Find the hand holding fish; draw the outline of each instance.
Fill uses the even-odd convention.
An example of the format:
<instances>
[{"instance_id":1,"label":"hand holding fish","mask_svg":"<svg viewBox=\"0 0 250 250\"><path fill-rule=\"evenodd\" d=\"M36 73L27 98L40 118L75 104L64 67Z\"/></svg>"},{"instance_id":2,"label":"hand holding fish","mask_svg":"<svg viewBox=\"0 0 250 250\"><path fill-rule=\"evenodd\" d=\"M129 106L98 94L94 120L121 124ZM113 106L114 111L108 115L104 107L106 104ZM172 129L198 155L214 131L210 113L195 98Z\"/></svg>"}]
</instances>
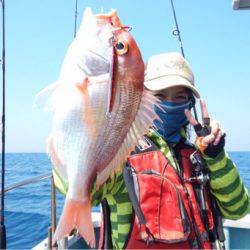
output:
<instances>
[{"instance_id":1,"label":"hand holding fish","mask_svg":"<svg viewBox=\"0 0 250 250\"><path fill-rule=\"evenodd\" d=\"M195 132L196 130L198 136L196 140L196 145L200 150L202 153L206 154L206 152L205 152L209 145L213 147L216 147L221 142L222 138L224 139L225 134L223 130L221 129L220 124L217 120L210 120L205 101L201 99L200 103L202 116L203 123L202 125L194 118L189 110L185 110L185 113L187 118L190 123L195 129ZM203 135L199 135L199 131L205 126L207 126L207 134L202 136Z\"/></svg>"}]
</instances>

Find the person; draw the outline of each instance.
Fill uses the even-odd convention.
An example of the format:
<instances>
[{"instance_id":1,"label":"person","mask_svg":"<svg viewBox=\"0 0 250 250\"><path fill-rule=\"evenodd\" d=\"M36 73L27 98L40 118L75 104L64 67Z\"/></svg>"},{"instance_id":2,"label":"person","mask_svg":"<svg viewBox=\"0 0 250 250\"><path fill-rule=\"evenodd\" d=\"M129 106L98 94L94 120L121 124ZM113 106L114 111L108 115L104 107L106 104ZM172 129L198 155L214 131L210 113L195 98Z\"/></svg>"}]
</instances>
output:
<instances>
[{"instance_id":1,"label":"person","mask_svg":"<svg viewBox=\"0 0 250 250\"><path fill-rule=\"evenodd\" d=\"M101 237L99 248L130 249L198 249L208 249L215 248L214 244L224 240L221 217L235 220L244 216L248 212L249 200L248 193L240 177L236 167L225 151L225 135L218 121L210 119L205 102L201 100L201 110L203 121L202 125L192 116L191 111L200 95L194 84L194 77L188 62L178 53L164 53L150 57L148 61L145 76L145 87L160 99L160 105L154 107L161 121L156 120L145 137L134 150L122 171L117 173L111 178L96 192L94 187L91 195L93 207L102 203L103 217ZM60 191L66 194L66 185L54 171L55 182ZM193 126L198 134L195 145L190 142L189 137L190 126Z\"/></svg>"}]
</instances>

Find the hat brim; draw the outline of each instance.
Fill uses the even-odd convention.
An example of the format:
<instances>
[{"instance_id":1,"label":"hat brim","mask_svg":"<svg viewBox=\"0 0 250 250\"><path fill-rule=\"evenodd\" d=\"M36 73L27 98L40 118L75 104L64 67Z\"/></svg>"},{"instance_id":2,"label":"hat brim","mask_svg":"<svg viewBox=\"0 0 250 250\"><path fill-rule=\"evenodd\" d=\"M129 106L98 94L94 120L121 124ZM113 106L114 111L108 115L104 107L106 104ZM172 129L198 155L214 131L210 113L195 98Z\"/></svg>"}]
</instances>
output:
<instances>
[{"instance_id":1,"label":"hat brim","mask_svg":"<svg viewBox=\"0 0 250 250\"><path fill-rule=\"evenodd\" d=\"M182 77L178 76L163 76L148 80L145 79L144 84L147 89L153 91L158 91L169 88L178 86L185 87L191 90L197 98L200 98L200 95L197 89L186 79Z\"/></svg>"}]
</instances>

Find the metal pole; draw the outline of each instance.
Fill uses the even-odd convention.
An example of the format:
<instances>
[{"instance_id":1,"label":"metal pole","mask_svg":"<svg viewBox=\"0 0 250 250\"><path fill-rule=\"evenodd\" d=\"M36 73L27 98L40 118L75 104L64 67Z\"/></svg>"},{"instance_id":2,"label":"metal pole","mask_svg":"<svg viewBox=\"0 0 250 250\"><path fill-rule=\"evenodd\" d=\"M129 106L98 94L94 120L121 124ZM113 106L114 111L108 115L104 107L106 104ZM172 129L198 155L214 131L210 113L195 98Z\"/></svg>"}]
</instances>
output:
<instances>
[{"instance_id":1,"label":"metal pole","mask_svg":"<svg viewBox=\"0 0 250 250\"><path fill-rule=\"evenodd\" d=\"M54 234L56 229L56 193L54 179L52 175L51 180L51 217L52 221L51 225L52 229L52 238Z\"/></svg>"},{"instance_id":2,"label":"metal pole","mask_svg":"<svg viewBox=\"0 0 250 250\"><path fill-rule=\"evenodd\" d=\"M47 174L46 174L31 178L28 179L17 183L15 183L12 185L6 188L5 187L4 193L6 193L10 191L26 185L31 184L38 182L42 180L45 180L51 178L51 173ZM1 195L2 195L2 191L0 194Z\"/></svg>"},{"instance_id":3,"label":"metal pole","mask_svg":"<svg viewBox=\"0 0 250 250\"><path fill-rule=\"evenodd\" d=\"M1 249L6 249L6 231L4 223L4 201L5 195L4 197L5 177L5 5L4 0L1 0L2 6L2 33L3 31L2 38L2 99L2 149L2 165L1 186L2 193L1 200L1 218L0 245Z\"/></svg>"},{"instance_id":4,"label":"metal pole","mask_svg":"<svg viewBox=\"0 0 250 250\"><path fill-rule=\"evenodd\" d=\"M78 0L76 0L75 5L75 20L74 33L74 38L76 36L77 22L78 7Z\"/></svg>"},{"instance_id":5,"label":"metal pole","mask_svg":"<svg viewBox=\"0 0 250 250\"><path fill-rule=\"evenodd\" d=\"M52 227L50 226L48 229L48 243L47 248L48 250L52 250L52 248L53 236L51 235L53 235L52 231Z\"/></svg>"}]
</instances>

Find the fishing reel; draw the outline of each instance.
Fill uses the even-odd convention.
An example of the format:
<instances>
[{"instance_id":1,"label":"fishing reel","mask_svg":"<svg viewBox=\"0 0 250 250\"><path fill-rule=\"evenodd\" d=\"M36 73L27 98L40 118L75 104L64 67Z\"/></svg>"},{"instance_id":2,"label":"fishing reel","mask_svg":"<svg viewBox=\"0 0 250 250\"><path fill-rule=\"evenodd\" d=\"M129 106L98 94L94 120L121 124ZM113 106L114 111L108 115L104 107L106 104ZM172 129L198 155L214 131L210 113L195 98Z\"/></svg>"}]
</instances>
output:
<instances>
[{"instance_id":1,"label":"fishing reel","mask_svg":"<svg viewBox=\"0 0 250 250\"><path fill-rule=\"evenodd\" d=\"M208 181L209 181L209 177L207 171L207 167L205 162L201 155L198 151L195 151L194 153L190 155L190 159L193 165L193 170L192 168L193 173L193 177L189 178L191 182L194 182L200 185L207 185Z\"/></svg>"},{"instance_id":2,"label":"fishing reel","mask_svg":"<svg viewBox=\"0 0 250 250\"><path fill-rule=\"evenodd\" d=\"M190 159L193 165L192 173L192 177L186 179L187 182L192 183L198 187L197 189L197 193L200 203L202 211L203 210L207 210L206 201L205 187L208 185L209 180L209 176L207 172L207 167L205 162L200 153L201 152L195 151L194 153L190 155Z\"/></svg>"}]
</instances>

